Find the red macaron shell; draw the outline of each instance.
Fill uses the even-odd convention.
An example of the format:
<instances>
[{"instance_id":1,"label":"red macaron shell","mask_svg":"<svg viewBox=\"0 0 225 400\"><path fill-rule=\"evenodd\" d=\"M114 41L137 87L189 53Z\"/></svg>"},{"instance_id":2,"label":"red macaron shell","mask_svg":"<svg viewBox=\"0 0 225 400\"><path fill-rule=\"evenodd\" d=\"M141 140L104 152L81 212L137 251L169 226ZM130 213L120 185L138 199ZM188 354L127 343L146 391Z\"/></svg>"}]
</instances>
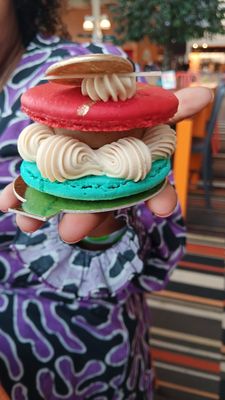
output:
<instances>
[{"instance_id":1,"label":"red macaron shell","mask_svg":"<svg viewBox=\"0 0 225 400\"><path fill-rule=\"evenodd\" d=\"M80 87L69 87L64 85L52 83L45 83L30 89L23 94L21 99L22 109L28 116L35 121L53 127L85 131L119 131L128 130L134 128L154 126L158 124L167 122L177 111L178 101L174 94L166 90L159 87L152 87L147 84L138 84L136 93L134 97L125 101L114 102L112 99L106 102L100 101L94 102L87 96L82 96Z\"/></svg>"}]
</instances>

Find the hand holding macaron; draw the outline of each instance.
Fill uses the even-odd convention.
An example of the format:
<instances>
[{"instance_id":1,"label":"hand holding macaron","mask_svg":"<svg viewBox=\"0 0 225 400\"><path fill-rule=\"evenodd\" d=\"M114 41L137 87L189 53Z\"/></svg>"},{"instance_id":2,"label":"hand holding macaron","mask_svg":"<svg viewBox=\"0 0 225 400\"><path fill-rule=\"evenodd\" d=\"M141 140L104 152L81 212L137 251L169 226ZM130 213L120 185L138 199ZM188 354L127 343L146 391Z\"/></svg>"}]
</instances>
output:
<instances>
[{"instance_id":1,"label":"hand holding macaron","mask_svg":"<svg viewBox=\"0 0 225 400\"><path fill-rule=\"evenodd\" d=\"M132 65L121 57L98 55L88 55L55 64L47 71L46 76L52 82L38 86L27 91L22 97L22 109L36 122L21 133L18 143L19 151L23 159L21 174L24 181L32 190L42 196L55 196L65 200L64 204L77 200L86 206L85 215L76 203L79 213L65 214L61 220L59 227L59 234L63 240L70 243L80 241L85 235L100 236L117 230L122 222L115 220L113 210L145 200L151 211L157 215L165 217L172 213L177 201L175 191L165 180L170 168L169 160L175 148L175 132L167 125L161 125L169 122L174 123L197 112L206 105L212 98L211 92L205 88L183 89L174 95L160 88L154 88L147 85L137 84L132 73ZM18 200L15 196L12 183L3 192L0 197L0 208L4 211L18 206ZM18 214L17 219L18 226L25 231L30 232L39 228L44 222ZM67 206L62 207L67 210Z\"/></svg>"}]
</instances>

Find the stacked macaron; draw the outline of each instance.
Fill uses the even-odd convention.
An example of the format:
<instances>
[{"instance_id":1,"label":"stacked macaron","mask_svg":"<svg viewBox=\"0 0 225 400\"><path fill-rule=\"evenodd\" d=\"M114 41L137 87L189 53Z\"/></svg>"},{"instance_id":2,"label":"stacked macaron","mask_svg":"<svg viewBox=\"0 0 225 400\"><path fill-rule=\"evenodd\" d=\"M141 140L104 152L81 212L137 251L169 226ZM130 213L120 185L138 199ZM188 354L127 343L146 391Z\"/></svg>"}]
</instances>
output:
<instances>
[{"instance_id":1,"label":"stacked macaron","mask_svg":"<svg viewBox=\"0 0 225 400\"><path fill-rule=\"evenodd\" d=\"M137 83L132 64L127 60L119 56L93 54L69 59L55 64L46 70L46 77L49 82L30 89L22 95L22 110L36 122L21 131L18 141L18 149L23 161L21 168L21 176L28 186L42 192L62 198L91 202L90 210L112 209L148 198L161 189L170 170L170 158L174 151L176 142L175 132L167 125L163 125L175 114L178 104L177 98L171 93L161 88Z\"/></svg>"}]
</instances>

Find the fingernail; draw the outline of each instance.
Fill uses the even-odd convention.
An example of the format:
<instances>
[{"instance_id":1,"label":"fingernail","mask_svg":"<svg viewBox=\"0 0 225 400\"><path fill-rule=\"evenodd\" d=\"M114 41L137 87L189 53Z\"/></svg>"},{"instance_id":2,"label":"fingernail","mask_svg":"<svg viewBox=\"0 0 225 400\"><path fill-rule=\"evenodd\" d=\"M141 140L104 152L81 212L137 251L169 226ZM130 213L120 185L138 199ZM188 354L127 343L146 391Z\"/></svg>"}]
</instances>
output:
<instances>
[{"instance_id":1,"label":"fingernail","mask_svg":"<svg viewBox=\"0 0 225 400\"><path fill-rule=\"evenodd\" d=\"M162 218L166 218L171 216L174 212L176 210L177 204L176 205L171 212L164 214L162 214L154 213L155 216Z\"/></svg>"},{"instance_id":2,"label":"fingernail","mask_svg":"<svg viewBox=\"0 0 225 400\"><path fill-rule=\"evenodd\" d=\"M61 239L65 244L72 245L78 243L81 239L74 241L69 242L71 241L67 241L61 238Z\"/></svg>"}]
</instances>

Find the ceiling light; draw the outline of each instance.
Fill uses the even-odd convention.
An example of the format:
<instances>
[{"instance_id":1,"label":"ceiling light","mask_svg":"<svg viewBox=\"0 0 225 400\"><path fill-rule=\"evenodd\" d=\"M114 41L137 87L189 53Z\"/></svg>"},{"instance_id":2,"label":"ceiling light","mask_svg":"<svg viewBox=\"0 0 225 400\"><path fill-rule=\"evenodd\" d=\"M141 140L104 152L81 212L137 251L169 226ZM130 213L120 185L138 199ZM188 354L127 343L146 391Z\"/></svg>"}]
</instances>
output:
<instances>
[{"instance_id":1,"label":"ceiling light","mask_svg":"<svg viewBox=\"0 0 225 400\"><path fill-rule=\"evenodd\" d=\"M104 30L107 30L111 28L111 24L109 19L107 15L102 15L100 21L100 28Z\"/></svg>"},{"instance_id":2,"label":"ceiling light","mask_svg":"<svg viewBox=\"0 0 225 400\"><path fill-rule=\"evenodd\" d=\"M83 25L83 29L86 31L92 31L94 27L94 23L93 18L92 16L85 16L84 19Z\"/></svg>"}]
</instances>

